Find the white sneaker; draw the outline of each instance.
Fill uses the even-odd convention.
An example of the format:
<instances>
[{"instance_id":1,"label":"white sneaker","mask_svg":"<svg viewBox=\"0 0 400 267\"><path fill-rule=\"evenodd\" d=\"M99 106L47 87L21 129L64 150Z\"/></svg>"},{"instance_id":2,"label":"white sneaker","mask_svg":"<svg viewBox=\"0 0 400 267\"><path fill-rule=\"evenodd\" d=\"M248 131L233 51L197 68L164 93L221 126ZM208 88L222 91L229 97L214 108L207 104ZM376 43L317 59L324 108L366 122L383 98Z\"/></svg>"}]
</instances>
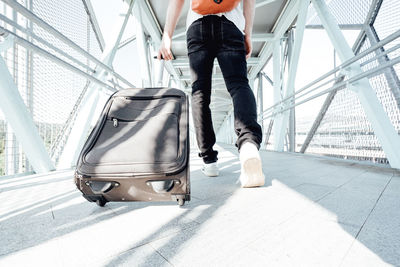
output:
<instances>
[{"instance_id":1,"label":"white sneaker","mask_svg":"<svg viewBox=\"0 0 400 267\"><path fill-rule=\"evenodd\" d=\"M205 175L211 177L215 177L219 175L219 170L217 164L217 162L213 162L213 163L206 164L206 163L203 164L202 171Z\"/></svg>"},{"instance_id":2,"label":"white sneaker","mask_svg":"<svg viewBox=\"0 0 400 267\"><path fill-rule=\"evenodd\" d=\"M262 164L259 152L256 145L250 142L246 142L241 146L240 151L240 156L239 156L241 164L241 174L239 179L241 183L241 186L245 188L263 186L265 182L265 177L262 171Z\"/></svg>"}]
</instances>

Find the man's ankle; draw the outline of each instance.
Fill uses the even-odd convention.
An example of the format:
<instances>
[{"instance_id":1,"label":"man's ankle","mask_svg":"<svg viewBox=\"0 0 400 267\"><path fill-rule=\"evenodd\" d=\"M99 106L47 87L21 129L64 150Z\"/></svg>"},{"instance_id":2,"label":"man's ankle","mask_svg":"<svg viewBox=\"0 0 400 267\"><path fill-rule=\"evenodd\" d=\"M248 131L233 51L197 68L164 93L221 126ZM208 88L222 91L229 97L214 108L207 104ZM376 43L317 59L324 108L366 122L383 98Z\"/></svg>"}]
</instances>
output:
<instances>
[{"instance_id":1,"label":"man's ankle","mask_svg":"<svg viewBox=\"0 0 400 267\"><path fill-rule=\"evenodd\" d=\"M255 158L260 159L260 156L259 151L257 145L252 142L248 141L248 142L243 143L240 148L240 154L239 152L240 161L242 162L246 160L251 158Z\"/></svg>"},{"instance_id":2,"label":"man's ankle","mask_svg":"<svg viewBox=\"0 0 400 267\"><path fill-rule=\"evenodd\" d=\"M219 171L218 167L217 162L212 162L210 163L204 163L202 168L202 172L207 176L212 177L218 176L219 175Z\"/></svg>"}]
</instances>

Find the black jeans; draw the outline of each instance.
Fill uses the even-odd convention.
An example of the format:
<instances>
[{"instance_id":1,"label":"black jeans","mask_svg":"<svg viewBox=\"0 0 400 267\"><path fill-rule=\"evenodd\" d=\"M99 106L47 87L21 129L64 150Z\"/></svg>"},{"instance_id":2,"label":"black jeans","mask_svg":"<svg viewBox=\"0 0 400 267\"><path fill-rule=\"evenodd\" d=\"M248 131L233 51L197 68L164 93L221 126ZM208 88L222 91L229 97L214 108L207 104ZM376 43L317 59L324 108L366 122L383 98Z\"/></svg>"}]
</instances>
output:
<instances>
[{"instance_id":1,"label":"black jeans","mask_svg":"<svg viewBox=\"0 0 400 267\"><path fill-rule=\"evenodd\" d=\"M211 112L209 107L211 92L211 83L213 64L215 57L218 60L225 82L228 91L232 97L234 112L234 122L235 132L238 137L236 144L239 150L242 144L246 141L252 142L259 148L262 138L262 131L260 126L257 122L256 102L247 78L247 66L245 57L246 53L243 34L235 25L224 16L209 15L194 21L188 29L187 34L187 47L192 80L192 112L198 146L200 150L199 156L202 157L205 163L216 162L218 152L212 149L216 141L212 121Z\"/></svg>"}]
</instances>

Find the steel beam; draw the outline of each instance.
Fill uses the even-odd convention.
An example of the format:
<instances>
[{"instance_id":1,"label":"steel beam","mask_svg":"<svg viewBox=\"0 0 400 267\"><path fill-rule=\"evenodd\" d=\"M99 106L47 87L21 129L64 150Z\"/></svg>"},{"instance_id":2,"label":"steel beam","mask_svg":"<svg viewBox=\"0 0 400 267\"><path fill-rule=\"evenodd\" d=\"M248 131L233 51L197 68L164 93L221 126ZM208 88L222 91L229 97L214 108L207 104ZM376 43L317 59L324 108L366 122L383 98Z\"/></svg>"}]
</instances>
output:
<instances>
[{"instance_id":1,"label":"steel beam","mask_svg":"<svg viewBox=\"0 0 400 267\"><path fill-rule=\"evenodd\" d=\"M273 82L271 78L264 72L262 71L261 73L265 79L269 82L271 86L273 86Z\"/></svg>"},{"instance_id":2,"label":"steel beam","mask_svg":"<svg viewBox=\"0 0 400 267\"><path fill-rule=\"evenodd\" d=\"M5 132L6 136L4 145L5 147L5 155L6 155L4 164L5 166L5 175L11 175L15 174L19 172L19 160L18 155L19 145L17 142L16 137L12 129L8 123L4 124L6 125ZM12 75L16 88L18 88L18 81L19 83L18 74L18 48L15 42L14 42L11 49L12 53L10 53L11 63L13 64L11 69L12 71L11 75ZM12 20L15 24L17 20L17 15L15 11L16 10L12 10ZM15 34L17 28L13 27L11 31ZM8 55L5 55L5 59L6 59ZM39 130L40 132L40 125Z\"/></svg>"},{"instance_id":3,"label":"steel beam","mask_svg":"<svg viewBox=\"0 0 400 267\"><path fill-rule=\"evenodd\" d=\"M10 124L19 142L22 146L25 153L29 159L31 165L36 173L44 173L55 169L47 152L42 139L39 134L31 115L27 109L22 98L19 93L19 91L14 82L13 78L8 69L3 57L0 56L0 106L4 114L8 124Z\"/></svg>"},{"instance_id":4,"label":"steel beam","mask_svg":"<svg viewBox=\"0 0 400 267\"><path fill-rule=\"evenodd\" d=\"M383 108L367 78L363 78L357 82L349 84L349 89L353 90L357 94L364 111L374 130L374 132L378 139L388 159L391 166L395 168L400 168L400 138ZM353 51L347 43L334 18L330 12L326 4L323 0L312 0L313 5L333 44L342 62L351 59L354 55ZM362 73L361 67L358 63L354 63L350 69L350 76L354 76Z\"/></svg>"},{"instance_id":5,"label":"steel beam","mask_svg":"<svg viewBox=\"0 0 400 267\"><path fill-rule=\"evenodd\" d=\"M334 98L337 92L337 91L341 90L345 88L345 86L340 87L336 88L335 89L329 92L316 118L314 121L312 126L306 137L305 141L304 141L300 150L300 153L305 153L306 149L307 149L320 125ZM354 44L352 49L356 53L354 54L358 54L365 40L365 38L358 38L356 42ZM337 77L333 86L335 86L338 84L343 82L345 78L345 75L340 75L342 76ZM335 63L335 68L337 68L336 64ZM336 57L336 51L335 53L334 57L335 55ZM335 76L336 78L336 74L335 72Z\"/></svg>"},{"instance_id":6,"label":"steel beam","mask_svg":"<svg viewBox=\"0 0 400 267\"><path fill-rule=\"evenodd\" d=\"M157 48L161 44L162 32L161 28L147 0L138 0L137 4L141 11L142 19L142 26L150 36L153 43ZM180 85L181 89L185 87L183 82L180 79L181 74L174 67L170 61L165 61L165 67L168 72L175 77L173 78L177 81L177 85ZM129 0L123 0L126 2Z\"/></svg>"},{"instance_id":7,"label":"steel beam","mask_svg":"<svg viewBox=\"0 0 400 267\"><path fill-rule=\"evenodd\" d=\"M273 90L273 101L274 105L280 102L282 98L281 89L282 82L281 61L281 40L275 40L273 48L273 85L274 83ZM273 147L274 150L278 150L278 148L283 146L283 142L282 144L278 143L283 139L278 138L282 123L282 119L276 120L282 116L282 114L277 114L274 120L275 122L272 129L273 134L274 138ZM275 112L277 112L281 107L276 105Z\"/></svg>"},{"instance_id":8,"label":"steel beam","mask_svg":"<svg viewBox=\"0 0 400 267\"><path fill-rule=\"evenodd\" d=\"M99 25L93 8L91 2L91 0L82 0L83 3L89 18L89 20L93 28L96 38L98 41L99 42L101 51L103 52L105 46L105 42Z\"/></svg>"},{"instance_id":9,"label":"steel beam","mask_svg":"<svg viewBox=\"0 0 400 267\"><path fill-rule=\"evenodd\" d=\"M305 153L306 150L311 142L311 141L320 125L336 94L338 90L342 89L341 88L337 88L337 89L331 91L327 96L315 120L310 130L307 135L305 140L300 150L300 153ZM344 80L344 76L343 76L339 78L339 80L334 83L339 83Z\"/></svg>"},{"instance_id":10,"label":"steel beam","mask_svg":"<svg viewBox=\"0 0 400 267\"><path fill-rule=\"evenodd\" d=\"M384 73L386 79L395 99L398 108L400 109L400 82L399 77L398 77L396 72L393 67L389 67ZM368 25L365 29L366 36L367 36L371 44L371 46L376 44L380 41L378 36L373 26L372 25ZM383 64L389 61L389 59L388 55L383 55L384 51L384 47L382 47L376 50L375 49L375 53L378 57L379 55L378 60L377 60L379 64Z\"/></svg>"},{"instance_id":11,"label":"steel beam","mask_svg":"<svg viewBox=\"0 0 400 267\"><path fill-rule=\"evenodd\" d=\"M296 30L294 40L293 49L292 49L288 73L288 77L284 92L284 98L294 93L294 88L297 70L301 48L303 39L309 3L309 0L302 0L299 4L299 11L297 20L296 25ZM276 123L280 128L277 129L277 135L275 140L279 139L275 147L277 151L284 151L284 142L289 121L290 112L286 111L280 116L276 118ZM292 104L294 98L292 98L287 101L285 101L284 106L288 106Z\"/></svg>"},{"instance_id":12,"label":"steel beam","mask_svg":"<svg viewBox=\"0 0 400 267\"><path fill-rule=\"evenodd\" d=\"M362 30L364 28L364 24L340 24L339 27L340 29L345 30ZM323 25L306 25L306 29L318 29L316 30L324 29Z\"/></svg>"},{"instance_id":13,"label":"steel beam","mask_svg":"<svg viewBox=\"0 0 400 267\"><path fill-rule=\"evenodd\" d=\"M62 42L66 44L73 49L88 59L95 63L95 64L111 73L126 84L129 85L131 84L121 76L114 72L112 68L104 64L99 60L64 35L49 24L40 18L15 0L1 0L11 7L16 11L25 17L38 26L42 28L49 33L54 36ZM126 0L130 2L130 0Z\"/></svg>"},{"instance_id":14,"label":"steel beam","mask_svg":"<svg viewBox=\"0 0 400 267\"><path fill-rule=\"evenodd\" d=\"M95 112L100 97L100 93L96 84L91 84L87 90L86 94L82 100L81 106L78 110L78 115L75 121L75 123L71 131L67 142L61 155L58 167L59 169L68 168L75 165L80 152L86 140L89 129L94 116L99 115ZM116 30L110 41L106 46L102 55L102 64L104 64L110 68L115 57L117 50L133 8L135 0L131 0L130 4L128 7L128 11L124 17L119 17L116 19L115 26ZM95 75L96 78L101 80L106 78L108 74L103 68Z\"/></svg>"},{"instance_id":15,"label":"steel beam","mask_svg":"<svg viewBox=\"0 0 400 267\"><path fill-rule=\"evenodd\" d=\"M261 126L262 130L262 133L264 133L264 125L262 117L263 109L263 76L260 71L258 77L257 96L257 107L258 121Z\"/></svg>"},{"instance_id":16,"label":"steel beam","mask_svg":"<svg viewBox=\"0 0 400 267\"><path fill-rule=\"evenodd\" d=\"M126 27L133 8L136 0L131 0L129 5L128 6L128 11L126 12L124 17L118 17L115 23L114 29L110 38L110 43L106 45L102 57L102 63L109 67L110 68L112 67L112 63L114 59Z\"/></svg>"},{"instance_id":17,"label":"steel beam","mask_svg":"<svg viewBox=\"0 0 400 267\"><path fill-rule=\"evenodd\" d=\"M295 152L295 148L296 132L295 134L296 129L295 110L295 105L294 107L295 102L295 98L294 96L291 100L290 104L294 106L289 110L289 114L288 125L289 123L288 132L288 151L291 152ZM294 32L292 31L291 30L289 35L288 42L288 53L287 58L288 56L288 63L290 67L291 65L292 60ZM293 94L294 92L294 86L293 89L291 93Z\"/></svg>"},{"instance_id":18,"label":"steel beam","mask_svg":"<svg viewBox=\"0 0 400 267\"><path fill-rule=\"evenodd\" d=\"M270 4L277 1L278 0L257 0L255 6L255 8L258 8L263 6L266 5Z\"/></svg>"},{"instance_id":19,"label":"steel beam","mask_svg":"<svg viewBox=\"0 0 400 267\"><path fill-rule=\"evenodd\" d=\"M291 25L292 25L298 13L300 0L288 0L283 12L281 14L277 21L273 27L273 33L276 41L277 40L281 39ZM264 67L267 62L271 56L273 51L273 42L267 42L263 47L261 52L258 57L259 61L257 65L251 68L249 74L249 78L254 78Z\"/></svg>"},{"instance_id":20,"label":"steel beam","mask_svg":"<svg viewBox=\"0 0 400 267\"><path fill-rule=\"evenodd\" d=\"M271 118L269 123L267 131L265 135L265 139L264 143L265 145L265 149L267 149L268 144L270 136L271 136L272 128L273 128L274 120L275 119Z\"/></svg>"},{"instance_id":21,"label":"steel beam","mask_svg":"<svg viewBox=\"0 0 400 267\"><path fill-rule=\"evenodd\" d=\"M51 61L56 63L65 68L77 74L82 76L87 79L103 87L107 88L112 91L116 90L115 89L107 84L99 80L91 75L69 63L52 54L28 41L3 28L0 25L0 32L6 32L4 33L13 35L12 38L14 38L15 42L29 50L34 51L35 53L40 55L46 58ZM0 44L0 49L1 51L2 47Z\"/></svg>"},{"instance_id":22,"label":"steel beam","mask_svg":"<svg viewBox=\"0 0 400 267\"><path fill-rule=\"evenodd\" d=\"M136 38L137 50L138 48L139 63L141 72L140 76L142 82L141 87L152 87L152 77L149 62L148 42L147 42L143 27L142 12L140 5L137 5L134 9L134 18L133 16L134 21Z\"/></svg>"}]
</instances>

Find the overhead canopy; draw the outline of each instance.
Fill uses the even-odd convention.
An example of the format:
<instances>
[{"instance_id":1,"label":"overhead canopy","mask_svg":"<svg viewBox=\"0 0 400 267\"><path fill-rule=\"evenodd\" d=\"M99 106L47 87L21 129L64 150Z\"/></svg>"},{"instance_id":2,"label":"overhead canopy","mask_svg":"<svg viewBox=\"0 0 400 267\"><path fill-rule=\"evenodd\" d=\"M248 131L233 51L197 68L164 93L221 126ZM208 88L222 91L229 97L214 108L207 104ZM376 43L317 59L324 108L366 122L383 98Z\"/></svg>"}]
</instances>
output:
<instances>
[{"instance_id":1,"label":"overhead canopy","mask_svg":"<svg viewBox=\"0 0 400 267\"><path fill-rule=\"evenodd\" d=\"M282 0L256 0L256 7L253 30L253 50L251 58L248 61L248 66L249 78L255 78L256 74L262 69L270 55L262 55L267 53L267 46L273 39L278 25L278 21L284 21L282 28L285 31L292 24L297 13L293 11L297 5L298 1ZM184 86L189 89L190 87L190 73L187 55L186 42L186 17L188 12L190 1L185 1L185 3L173 36L172 51L175 59L170 66L169 70L174 77L182 81ZM157 46L160 40L162 31L165 25L167 9L169 1L161 0L136 0L142 12L142 21L144 28L146 34L150 36ZM217 130L232 109L231 99L226 89L218 63L215 60L213 75L213 91L211 103L213 118L214 129ZM290 17L288 19L283 17Z\"/></svg>"}]
</instances>

